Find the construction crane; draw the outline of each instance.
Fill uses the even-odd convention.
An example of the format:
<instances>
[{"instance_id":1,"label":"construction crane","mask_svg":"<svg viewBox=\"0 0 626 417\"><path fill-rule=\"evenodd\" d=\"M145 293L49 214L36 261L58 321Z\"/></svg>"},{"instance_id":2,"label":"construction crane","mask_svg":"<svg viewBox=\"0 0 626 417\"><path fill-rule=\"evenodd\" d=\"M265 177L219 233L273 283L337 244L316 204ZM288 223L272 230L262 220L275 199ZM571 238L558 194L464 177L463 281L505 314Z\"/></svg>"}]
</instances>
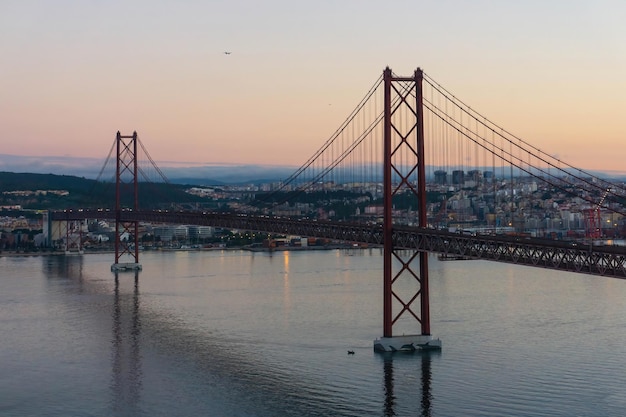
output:
<instances>
[{"instance_id":1,"label":"construction crane","mask_svg":"<svg viewBox=\"0 0 626 417\"><path fill-rule=\"evenodd\" d=\"M593 208L587 209L585 211L585 237L589 239L597 239L601 237L602 233L602 228L601 209L605 199L610 191L610 188L607 188L601 198L597 205Z\"/></svg>"}]
</instances>

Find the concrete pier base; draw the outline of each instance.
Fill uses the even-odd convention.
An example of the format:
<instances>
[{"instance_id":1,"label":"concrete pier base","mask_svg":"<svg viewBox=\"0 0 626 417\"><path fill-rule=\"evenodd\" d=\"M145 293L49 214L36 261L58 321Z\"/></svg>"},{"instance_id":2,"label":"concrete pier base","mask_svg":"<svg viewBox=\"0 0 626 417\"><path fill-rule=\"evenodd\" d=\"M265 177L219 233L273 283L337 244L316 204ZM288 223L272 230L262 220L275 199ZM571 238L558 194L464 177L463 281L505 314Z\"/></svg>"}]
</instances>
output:
<instances>
[{"instance_id":1,"label":"concrete pier base","mask_svg":"<svg viewBox=\"0 0 626 417\"><path fill-rule=\"evenodd\" d=\"M142 270L142 265L138 263L116 263L111 265L111 271L117 272L118 271L131 271Z\"/></svg>"},{"instance_id":2,"label":"concrete pier base","mask_svg":"<svg viewBox=\"0 0 626 417\"><path fill-rule=\"evenodd\" d=\"M403 336L382 337L374 341L374 352L412 352L418 350L441 350L442 346L442 343L440 339L435 339L430 335L401 335Z\"/></svg>"}]
</instances>

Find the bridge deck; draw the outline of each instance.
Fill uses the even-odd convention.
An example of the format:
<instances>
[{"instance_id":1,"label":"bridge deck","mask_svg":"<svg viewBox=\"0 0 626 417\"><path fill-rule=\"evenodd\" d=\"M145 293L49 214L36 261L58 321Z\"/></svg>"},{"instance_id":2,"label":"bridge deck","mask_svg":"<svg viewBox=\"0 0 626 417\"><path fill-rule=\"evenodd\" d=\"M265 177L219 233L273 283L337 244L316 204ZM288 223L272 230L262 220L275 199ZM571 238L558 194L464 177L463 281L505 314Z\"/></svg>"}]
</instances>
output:
<instances>
[{"instance_id":1,"label":"bridge deck","mask_svg":"<svg viewBox=\"0 0 626 417\"><path fill-rule=\"evenodd\" d=\"M425 228L399 226L394 228L392 237L395 247L439 253L445 255L458 256L582 273L621 278L626 278L626 248L615 246L595 246L563 241L503 235L469 235ZM325 238L350 242L382 245L383 241L382 225L370 224L301 220L254 215L204 212L137 211L125 210L120 212L120 220L141 222L202 225L232 229ZM115 211L66 210L57 212L51 212L51 220L115 219Z\"/></svg>"}]
</instances>

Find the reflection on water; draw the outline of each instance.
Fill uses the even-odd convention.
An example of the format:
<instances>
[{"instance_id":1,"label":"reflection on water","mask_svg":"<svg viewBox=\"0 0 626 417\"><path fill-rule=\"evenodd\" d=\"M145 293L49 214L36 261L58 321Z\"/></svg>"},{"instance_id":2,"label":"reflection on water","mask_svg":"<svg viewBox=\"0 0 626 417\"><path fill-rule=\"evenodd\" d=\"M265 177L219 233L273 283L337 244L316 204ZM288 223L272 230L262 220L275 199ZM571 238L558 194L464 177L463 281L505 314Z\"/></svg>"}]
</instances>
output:
<instances>
[{"instance_id":1,"label":"reflection on water","mask_svg":"<svg viewBox=\"0 0 626 417\"><path fill-rule=\"evenodd\" d=\"M141 308L139 288L139 271L120 273L126 278L134 273L132 292L121 286L130 280L123 279L121 284L119 272L101 282L86 274L84 256L67 256L65 257L47 257L43 264L48 282L64 280L69 284L61 287L69 296L80 295L87 297L93 304L86 307L91 314L98 311L111 311L109 318L112 327L111 350L111 371L110 388L111 396L108 406L115 415L142 415L140 405L142 385L141 324L140 312ZM97 332L99 327L91 327L90 332ZM75 348L80 351L83 347L77 344ZM71 296L66 302L76 301Z\"/></svg>"},{"instance_id":2,"label":"reflection on water","mask_svg":"<svg viewBox=\"0 0 626 417\"><path fill-rule=\"evenodd\" d=\"M140 397L142 385L142 375L140 345L140 333L141 329L139 289L139 271L134 271L134 286L131 304L125 303L120 294L119 272L115 272L115 283L113 297L112 321L113 325L112 352L112 380L111 389L113 397L112 405L116 414L125 413L129 415L138 414Z\"/></svg>"},{"instance_id":3,"label":"reflection on water","mask_svg":"<svg viewBox=\"0 0 626 417\"><path fill-rule=\"evenodd\" d=\"M431 361L433 356L439 356L440 352L434 352L394 353L386 353L378 354L382 357L383 363L384 387L384 417L400 416L404 414L397 410L395 389L395 384L405 384L412 385L410 380L406 378L396 380L394 377L394 361L412 361L419 362L420 377L418 381L420 386L410 386L410 390L415 390L421 392L420 411L420 416L427 417L431 417L431 402L432 398L431 387ZM409 409L417 409L412 407Z\"/></svg>"},{"instance_id":4,"label":"reflection on water","mask_svg":"<svg viewBox=\"0 0 626 417\"><path fill-rule=\"evenodd\" d=\"M394 382L393 371L393 362L392 358L390 354L385 354L384 363L384 385L385 399L384 403L385 405L384 409L385 413L385 416L396 416L395 409Z\"/></svg>"},{"instance_id":5,"label":"reflection on water","mask_svg":"<svg viewBox=\"0 0 626 417\"><path fill-rule=\"evenodd\" d=\"M48 256L43 258L43 264L45 276L48 280L61 279L71 279L81 283L83 282L83 272L85 259L84 256Z\"/></svg>"},{"instance_id":6,"label":"reflection on water","mask_svg":"<svg viewBox=\"0 0 626 417\"><path fill-rule=\"evenodd\" d=\"M626 405L622 366L626 350L626 281L482 262L433 262L431 273L433 328L447 344L443 353L379 355L372 353L372 341L381 331L380 253L364 251L349 255L337 252L270 254L227 251L207 253L146 253L141 275L110 273L110 258L104 255L76 257L1 258L0 299L0 416L47 415L168 416L177 415L264 416L391 416L522 415L527 416L622 415Z\"/></svg>"},{"instance_id":7,"label":"reflection on water","mask_svg":"<svg viewBox=\"0 0 626 417\"><path fill-rule=\"evenodd\" d=\"M432 397L431 390L431 365L430 354L437 354L435 353L425 353L422 357L422 402L421 400L422 408L422 416L431 416L431 401Z\"/></svg>"}]
</instances>

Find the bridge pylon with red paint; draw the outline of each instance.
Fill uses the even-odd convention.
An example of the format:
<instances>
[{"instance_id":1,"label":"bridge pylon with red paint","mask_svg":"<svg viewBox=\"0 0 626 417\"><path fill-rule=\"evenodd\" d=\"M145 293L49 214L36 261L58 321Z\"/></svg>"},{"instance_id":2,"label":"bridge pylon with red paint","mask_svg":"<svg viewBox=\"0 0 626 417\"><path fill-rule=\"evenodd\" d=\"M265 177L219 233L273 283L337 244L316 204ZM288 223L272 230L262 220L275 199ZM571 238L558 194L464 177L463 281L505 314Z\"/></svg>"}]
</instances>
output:
<instances>
[{"instance_id":1,"label":"bridge pylon with red paint","mask_svg":"<svg viewBox=\"0 0 626 417\"><path fill-rule=\"evenodd\" d=\"M424 153L424 127L422 87L423 73L419 67L411 77L399 77L394 75L390 69L386 68L383 75L384 89L384 155L383 226L384 232L383 299L383 337L374 340L374 350L380 352L407 351L441 349L441 341L432 337L430 330L428 274L428 253L424 251L397 249L393 241L393 229L398 219L394 219L393 199L397 196L408 196L416 202L420 227L427 227L426 206L426 186ZM414 261L418 261L418 270L415 270ZM401 336L393 333L400 328ZM419 332L415 331L419 326Z\"/></svg>"},{"instance_id":2,"label":"bridge pylon with red paint","mask_svg":"<svg viewBox=\"0 0 626 417\"><path fill-rule=\"evenodd\" d=\"M123 136L118 130L116 140L117 157L116 168L115 209L115 263L111 265L112 271L129 270L141 270L142 266L139 262L138 221L122 220L122 211L131 209L135 212L138 208L138 174L137 151L137 132L129 136ZM123 202L123 196L131 195L132 200Z\"/></svg>"}]
</instances>

